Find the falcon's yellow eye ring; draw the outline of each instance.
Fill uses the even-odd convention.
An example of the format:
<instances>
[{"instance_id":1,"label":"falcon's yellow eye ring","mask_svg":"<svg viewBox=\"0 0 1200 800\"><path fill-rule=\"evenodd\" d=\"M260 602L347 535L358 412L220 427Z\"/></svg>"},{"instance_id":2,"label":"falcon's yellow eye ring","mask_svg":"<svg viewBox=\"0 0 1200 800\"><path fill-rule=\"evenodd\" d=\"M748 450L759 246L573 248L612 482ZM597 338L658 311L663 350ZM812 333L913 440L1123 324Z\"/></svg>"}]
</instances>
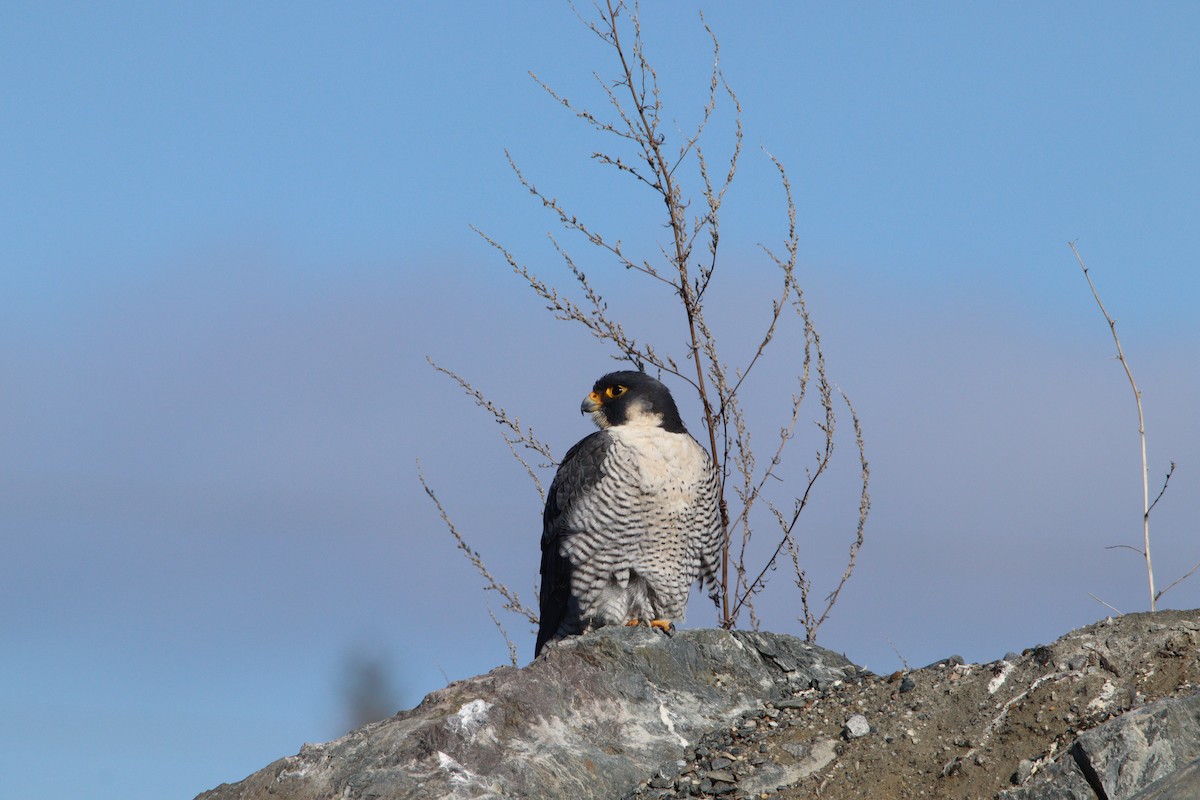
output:
<instances>
[{"instance_id":1,"label":"falcon's yellow eye ring","mask_svg":"<svg viewBox=\"0 0 1200 800\"><path fill-rule=\"evenodd\" d=\"M607 387L604 391L605 397L609 399L615 399L623 395L628 391L627 387L618 385Z\"/></svg>"}]
</instances>

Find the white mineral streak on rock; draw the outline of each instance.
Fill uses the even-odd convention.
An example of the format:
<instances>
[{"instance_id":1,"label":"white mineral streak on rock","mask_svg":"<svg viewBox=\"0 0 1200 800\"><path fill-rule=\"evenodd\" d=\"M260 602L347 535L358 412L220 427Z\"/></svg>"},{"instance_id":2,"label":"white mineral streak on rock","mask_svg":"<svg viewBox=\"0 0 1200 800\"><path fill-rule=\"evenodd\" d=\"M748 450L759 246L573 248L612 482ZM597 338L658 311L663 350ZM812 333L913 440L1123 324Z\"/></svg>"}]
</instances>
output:
<instances>
[{"instance_id":1,"label":"white mineral streak on rock","mask_svg":"<svg viewBox=\"0 0 1200 800\"><path fill-rule=\"evenodd\" d=\"M447 724L467 741L474 742L480 731L487 724L487 712L493 705L479 698L463 705L455 715L449 718Z\"/></svg>"},{"instance_id":2,"label":"white mineral streak on rock","mask_svg":"<svg viewBox=\"0 0 1200 800\"><path fill-rule=\"evenodd\" d=\"M767 762L757 772L742 778L738 785L740 796L757 796L762 793L772 793L779 787L793 784L822 770L837 759L836 741L826 738L819 738L809 744L802 745L784 744L780 747L794 756L796 761L788 763Z\"/></svg>"},{"instance_id":3,"label":"white mineral streak on rock","mask_svg":"<svg viewBox=\"0 0 1200 800\"><path fill-rule=\"evenodd\" d=\"M1015 666L1010 662L1005 660L1001 662L1002 666L1001 671L991 679L987 687L989 694L995 694L1006 681Z\"/></svg>"},{"instance_id":4,"label":"white mineral streak on rock","mask_svg":"<svg viewBox=\"0 0 1200 800\"><path fill-rule=\"evenodd\" d=\"M676 730L668 708L665 703L660 702L659 707L659 716L663 723L671 734L677 737L680 745L686 747L688 743L687 739L678 733Z\"/></svg>"},{"instance_id":5,"label":"white mineral streak on rock","mask_svg":"<svg viewBox=\"0 0 1200 800\"><path fill-rule=\"evenodd\" d=\"M451 784L457 786L478 784L479 779L465 767L450 756L442 751L438 751L437 755L440 768L448 773Z\"/></svg>"},{"instance_id":6,"label":"white mineral streak on rock","mask_svg":"<svg viewBox=\"0 0 1200 800\"><path fill-rule=\"evenodd\" d=\"M1087 708L1088 712L1094 712L1107 709L1117 689L1111 681L1106 679L1098 695L1088 703Z\"/></svg>"}]
</instances>

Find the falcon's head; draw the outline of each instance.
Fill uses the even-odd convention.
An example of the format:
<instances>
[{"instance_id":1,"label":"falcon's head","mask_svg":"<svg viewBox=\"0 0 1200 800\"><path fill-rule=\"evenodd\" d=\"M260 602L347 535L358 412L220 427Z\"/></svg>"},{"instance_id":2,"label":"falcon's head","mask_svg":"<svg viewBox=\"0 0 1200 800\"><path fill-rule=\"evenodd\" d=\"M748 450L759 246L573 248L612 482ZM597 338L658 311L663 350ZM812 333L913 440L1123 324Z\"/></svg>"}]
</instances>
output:
<instances>
[{"instance_id":1,"label":"falcon's head","mask_svg":"<svg viewBox=\"0 0 1200 800\"><path fill-rule=\"evenodd\" d=\"M599 428L604 429L615 426L628 425L659 427L673 433L685 433L686 431L673 398L664 384L640 371L620 371L607 374L598 380L581 404L581 412L590 415Z\"/></svg>"}]
</instances>

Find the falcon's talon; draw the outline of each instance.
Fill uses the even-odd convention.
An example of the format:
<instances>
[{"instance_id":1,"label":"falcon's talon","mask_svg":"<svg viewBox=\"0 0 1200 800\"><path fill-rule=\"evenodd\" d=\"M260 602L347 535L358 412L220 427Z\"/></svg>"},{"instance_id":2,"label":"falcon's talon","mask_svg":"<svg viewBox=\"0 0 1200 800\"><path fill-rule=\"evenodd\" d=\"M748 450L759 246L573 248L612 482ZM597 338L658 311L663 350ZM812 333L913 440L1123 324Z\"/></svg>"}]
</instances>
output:
<instances>
[{"instance_id":1,"label":"falcon's talon","mask_svg":"<svg viewBox=\"0 0 1200 800\"><path fill-rule=\"evenodd\" d=\"M671 620L661 619L653 619L648 623L651 628L660 630L669 636L674 632L675 628L674 624Z\"/></svg>"},{"instance_id":2,"label":"falcon's talon","mask_svg":"<svg viewBox=\"0 0 1200 800\"><path fill-rule=\"evenodd\" d=\"M635 617L628 620L625 624L626 627L635 627L639 626L642 622L637 618Z\"/></svg>"}]
</instances>

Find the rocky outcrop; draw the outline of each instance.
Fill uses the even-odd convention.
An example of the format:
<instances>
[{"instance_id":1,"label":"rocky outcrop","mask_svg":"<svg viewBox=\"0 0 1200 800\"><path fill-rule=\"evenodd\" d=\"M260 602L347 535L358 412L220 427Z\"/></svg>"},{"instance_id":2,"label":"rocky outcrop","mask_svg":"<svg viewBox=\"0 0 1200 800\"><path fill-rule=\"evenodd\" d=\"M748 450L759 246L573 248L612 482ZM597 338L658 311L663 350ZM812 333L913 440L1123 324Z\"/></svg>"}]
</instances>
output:
<instances>
[{"instance_id":1,"label":"rocky outcrop","mask_svg":"<svg viewBox=\"0 0 1200 800\"><path fill-rule=\"evenodd\" d=\"M432 693L418 707L324 745L310 745L239 782L202 794L198 800L315 800L319 798L680 798L684 797L999 798L1006 800L1161 800L1200 796L1200 611L1131 615L1104 621L990 664L966 664L957 658L884 677L860 670L836 654L782 635L695 629L667 636L640 629L608 629L555 644L545 657L522 669L502 668Z\"/></svg>"},{"instance_id":2,"label":"rocky outcrop","mask_svg":"<svg viewBox=\"0 0 1200 800\"><path fill-rule=\"evenodd\" d=\"M363 728L329 744L306 745L298 755L283 759L242 781L199 795L202 800L357 798L619 798L662 763L676 758L707 731L726 726L748 711L802 689L825 688L856 675L858 670L843 657L787 636L712 630L680 631L670 637L644 628L607 628L586 636L568 639L549 648L545 656L522 670L506 666L430 694L417 708Z\"/></svg>"}]
</instances>

